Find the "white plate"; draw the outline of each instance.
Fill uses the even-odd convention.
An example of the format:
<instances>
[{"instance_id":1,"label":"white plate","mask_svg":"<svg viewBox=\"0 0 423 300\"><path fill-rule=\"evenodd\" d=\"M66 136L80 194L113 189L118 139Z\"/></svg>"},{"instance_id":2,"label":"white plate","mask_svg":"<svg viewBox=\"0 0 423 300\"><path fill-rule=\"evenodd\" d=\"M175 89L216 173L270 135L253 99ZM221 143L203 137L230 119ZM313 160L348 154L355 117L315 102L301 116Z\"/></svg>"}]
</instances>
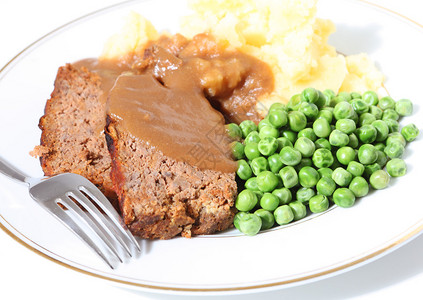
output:
<instances>
[{"instance_id":1,"label":"white plate","mask_svg":"<svg viewBox=\"0 0 423 300\"><path fill-rule=\"evenodd\" d=\"M402 245L423 231L423 205L420 182L423 177L422 137L406 147L405 158L409 169L406 176L392 180L388 189L375 192L360 200L350 209L335 208L292 225L271 230L253 237L240 236L235 230L211 236L196 237L191 239L177 238L167 241L140 241L143 251L140 257L112 271L81 242L33 202L24 187L0 177L0 226L14 235L20 241L44 256L80 271L129 287L164 293L194 294L198 292L230 294L281 288L317 280L364 264ZM87 57L98 56L106 39L119 28L130 10L138 11L151 20L157 28L177 31L178 17L187 12L178 1L165 0L124 3L92 14L62 27L29 46L0 71L0 124L1 132L0 155L32 176L43 176L37 160L27 154L39 141L40 133L36 125L52 90L57 68L64 63ZM361 1L337 0L320 0L318 16L332 19L339 29L329 40L341 53L349 54L367 51L387 77L386 88L394 98L411 98L415 104L415 114L403 120L402 124L413 122L422 130L423 114L420 103L421 89L418 81L423 67L421 56L423 32L421 27L399 16Z\"/></svg>"}]
</instances>

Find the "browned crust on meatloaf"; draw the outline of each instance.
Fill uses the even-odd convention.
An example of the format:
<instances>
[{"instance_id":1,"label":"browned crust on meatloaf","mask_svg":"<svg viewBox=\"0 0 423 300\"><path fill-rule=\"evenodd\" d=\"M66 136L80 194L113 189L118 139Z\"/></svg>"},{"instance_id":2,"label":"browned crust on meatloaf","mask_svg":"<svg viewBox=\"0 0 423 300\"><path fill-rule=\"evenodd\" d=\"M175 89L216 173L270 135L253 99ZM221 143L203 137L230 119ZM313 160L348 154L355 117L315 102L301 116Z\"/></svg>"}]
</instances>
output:
<instances>
[{"instance_id":1,"label":"browned crust on meatloaf","mask_svg":"<svg viewBox=\"0 0 423 300\"><path fill-rule=\"evenodd\" d=\"M67 65L59 68L51 97L46 104L44 116L40 119L39 126L42 131L41 140L41 146L36 147L33 154L40 156L41 165L45 175L50 176L66 172L77 173L87 178L101 189L106 196L113 200L116 196L110 176L111 162L106 143L104 132L99 133L97 129L105 126L105 105L98 101L102 93L100 77L84 68L78 69L68 63Z\"/></svg>"},{"instance_id":2,"label":"browned crust on meatloaf","mask_svg":"<svg viewBox=\"0 0 423 300\"><path fill-rule=\"evenodd\" d=\"M168 239L179 234L186 237L202 234L209 234L226 229L231 226L235 212L234 201L237 189L234 173L223 173L212 170L201 170L184 162L180 162L166 156L156 149L133 137L119 126L119 122L107 116L106 136L108 147L113 161L111 176L114 183L125 222L133 233L141 237L151 239Z\"/></svg>"}]
</instances>

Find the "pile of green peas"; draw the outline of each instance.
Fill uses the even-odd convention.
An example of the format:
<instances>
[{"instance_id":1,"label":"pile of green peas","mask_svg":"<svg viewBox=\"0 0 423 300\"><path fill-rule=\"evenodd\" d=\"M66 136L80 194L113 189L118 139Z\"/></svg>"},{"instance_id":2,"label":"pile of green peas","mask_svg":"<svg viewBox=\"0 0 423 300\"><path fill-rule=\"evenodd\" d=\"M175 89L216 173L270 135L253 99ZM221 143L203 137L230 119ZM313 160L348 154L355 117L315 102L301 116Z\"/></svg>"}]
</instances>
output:
<instances>
[{"instance_id":1,"label":"pile of green peas","mask_svg":"<svg viewBox=\"0 0 423 300\"><path fill-rule=\"evenodd\" d=\"M227 125L227 132L235 140L232 144L232 153L238 164L237 177L239 187L235 205L238 211L234 218L234 226L246 235L255 235L260 231L301 219L310 213L320 213L326 211L332 203L345 208L353 206L357 198L366 196L371 189L383 189L387 187L391 177L399 177L405 175L407 167L402 157L407 143L413 141L419 135L419 130L413 123L399 129L399 118L413 114L413 103L407 99L395 100L388 96L380 98L376 92L368 91L362 94L356 93L341 92L337 95L331 90L320 91L313 88L307 88L301 93L293 96L286 105L281 103L272 104L266 117L257 124L247 119L238 125L233 123Z\"/></svg>"}]
</instances>

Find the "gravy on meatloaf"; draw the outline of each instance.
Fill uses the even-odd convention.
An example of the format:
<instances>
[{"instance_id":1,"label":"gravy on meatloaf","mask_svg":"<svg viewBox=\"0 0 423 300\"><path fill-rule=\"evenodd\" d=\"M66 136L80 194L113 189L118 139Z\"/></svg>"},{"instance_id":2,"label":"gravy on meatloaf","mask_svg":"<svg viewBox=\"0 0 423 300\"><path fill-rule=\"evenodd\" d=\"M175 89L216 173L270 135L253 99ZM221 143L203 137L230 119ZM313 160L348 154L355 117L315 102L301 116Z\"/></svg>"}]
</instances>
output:
<instances>
[{"instance_id":1,"label":"gravy on meatloaf","mask_svg":"<svg viewBox=\"0 0 423 300\"><path fill-rule=\"evenodd\" d=\"M138 53L132 54L131 59L123 62L109 62L90 60L84 60L76 63L99 74L103 81L104 97L108 98L108 113L122 121L122 125L134 136L154 147L176 160L183 161L203 169L211 169L227 173L236 171L236 163L231 159L229 141L225 133L225 120L238 123L246 119L258 122L261 118L256 109L257 100L261 95L269 93L273 90L273 75L268 65L253 57L234 50L229 50L215 41L212 37L206 34L200 34L189 40L178 34L171 37L163 36L157 41L150 42L141 57Z\"/></svg>"}]
</instances>

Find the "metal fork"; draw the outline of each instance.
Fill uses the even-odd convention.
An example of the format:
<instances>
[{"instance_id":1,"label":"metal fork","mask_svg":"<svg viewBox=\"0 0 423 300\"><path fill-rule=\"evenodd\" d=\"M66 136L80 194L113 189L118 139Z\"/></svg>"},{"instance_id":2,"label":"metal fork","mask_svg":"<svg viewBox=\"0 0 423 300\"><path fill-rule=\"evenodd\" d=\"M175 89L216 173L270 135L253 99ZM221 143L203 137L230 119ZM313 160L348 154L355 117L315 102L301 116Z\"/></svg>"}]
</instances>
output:
<instances>
[{"instance_id":1,"label":"metal fork","mask_svg":"<svg viewBox=\"0 0 423 300\"><path fill-rule=\"evenodd\" d=\"M101 193L97 187L84 177L73 173L67 173L58 175L48 178L43 178L39 179L30 177L26 175L12 166L0 157L0 173L27 185L29 188L29 193L33 199L75 234L93 250L113 269L117 267L119 263L123 263L125 258L134 256L141 251L139 244L127 228L120 216L105 196Z\"/></svg>"}]
</instances>

